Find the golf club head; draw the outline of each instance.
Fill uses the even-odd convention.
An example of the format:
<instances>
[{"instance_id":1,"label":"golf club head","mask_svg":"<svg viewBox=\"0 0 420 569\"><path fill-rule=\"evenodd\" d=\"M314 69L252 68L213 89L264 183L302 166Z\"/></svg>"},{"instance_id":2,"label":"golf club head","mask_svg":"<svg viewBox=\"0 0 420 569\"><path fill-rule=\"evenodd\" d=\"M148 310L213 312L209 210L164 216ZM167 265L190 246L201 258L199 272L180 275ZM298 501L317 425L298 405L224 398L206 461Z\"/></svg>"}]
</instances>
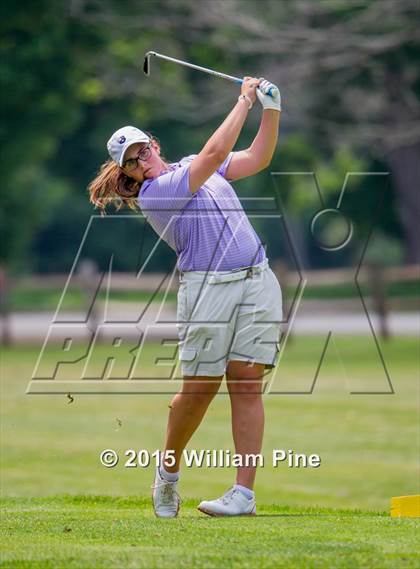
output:
<instances>
[{"instance_id":1,"label":"golf club head","mask_svg":"<svg viewBox=\"0 0 420 569\"><path fill-rule=\"evenodd\" d=\"M153 54L154 56L156 52L150 51L145 54L143 66L143 71L148 77L150 74L150 58Z\"/></svg>"}]
</instances>

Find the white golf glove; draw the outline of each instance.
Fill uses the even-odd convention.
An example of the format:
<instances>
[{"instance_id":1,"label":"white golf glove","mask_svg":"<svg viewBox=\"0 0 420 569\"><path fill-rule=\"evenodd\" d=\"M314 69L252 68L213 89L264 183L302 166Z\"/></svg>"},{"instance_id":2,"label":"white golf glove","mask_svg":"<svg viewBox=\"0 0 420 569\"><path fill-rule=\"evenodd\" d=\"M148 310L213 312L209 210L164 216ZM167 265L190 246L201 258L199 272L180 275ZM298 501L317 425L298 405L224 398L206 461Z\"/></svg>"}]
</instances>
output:
<instances>
[{"instance_id":1,"label":"white golf glove","mask_svg":"<svg viewBox=\"0 0 420 569\"><path fill-rule=\"evenodd\" d=\"M271 109L281 111L281 97L280 92L277 86L271 83L263 78L260 78L260 82L259 87L256 91L256 94L259 100L262 105L264 110ZM270 89L271 88L273 92L273 96L266 94Z\"/></svg>"}]
</instances>

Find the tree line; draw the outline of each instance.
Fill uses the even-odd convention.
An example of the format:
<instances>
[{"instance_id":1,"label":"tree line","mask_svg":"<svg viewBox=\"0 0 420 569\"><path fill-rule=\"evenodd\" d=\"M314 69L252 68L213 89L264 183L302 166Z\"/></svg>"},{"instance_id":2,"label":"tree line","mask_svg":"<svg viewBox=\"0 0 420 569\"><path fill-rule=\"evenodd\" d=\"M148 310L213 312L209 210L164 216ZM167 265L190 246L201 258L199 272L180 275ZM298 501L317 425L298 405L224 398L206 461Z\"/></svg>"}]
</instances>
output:
<instances>
[{"instance_id":1,"label":"tree line","mask_svg":"<svg viewBox=\"0 0 420 569\"><path fill-rule=\"evenodd\" d=\"M3 4L0 65L2 85L0 167L3 181L0 220L2 231L1 264L10 271L65 272L70 268L93 210L87 200L86 186L107 158L105 143L112 131L127 123L157 133L169 161L199 150L236 101L237 89L231 84L171 64L154 62L150 79L140 72L144 53L151 49L229 73L267 77L281 88L284 110L279 144L270 171L316 172L328 206L336 203L347 171L390 172L390 183L384 190L367 176L354 183L348 198L356 229L371 223L372 209L383 191L386 204L376 224L379 252L391 251L394 262L420 263L418 228L420 201L418 195L420 144L418 1L368 0L361 2L342 2L218 0L90 1L35 0ZM297 179L282 188L284 203L299 231L302 256L310 267L325 266L329 260L311 245L307 221L312 205L299 198L302 181ZM128 246L139 238L130 225L117 237L100 231L91 246L91 254L104 269L107 262L107 245L119 246L115 269L128 270L139 251ZM274 190L269 170L237 185L241 196L271 196ZM248 145L257 128L258 112L252 111L238 145ZM174 258L169 250L154 260L153 270L160 270ZM342 264L350 263L351 252L340 259Z\"/></svg>"}]
</instances>

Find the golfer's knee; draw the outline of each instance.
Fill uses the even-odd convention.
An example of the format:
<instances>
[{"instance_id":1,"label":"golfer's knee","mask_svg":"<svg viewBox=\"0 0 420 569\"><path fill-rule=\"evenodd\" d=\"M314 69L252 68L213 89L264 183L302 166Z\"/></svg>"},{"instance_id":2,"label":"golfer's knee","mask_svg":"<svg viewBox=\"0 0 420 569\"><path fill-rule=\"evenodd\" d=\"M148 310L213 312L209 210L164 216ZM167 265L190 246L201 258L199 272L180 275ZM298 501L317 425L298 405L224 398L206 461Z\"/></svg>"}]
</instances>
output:
<instances>
[{"instance_id":1,"label":"golfer's knee","mask_svg":"<svg viewBox=\"0 0 420 569\"><path fill-rule=\"evenodd\" d=\"M181 392L178 395L179 399L182 399L184 409L187 414L195 414L196 412L207 408L211 402L214 397L215 393L196 393L192 394Z\"/></svg>"},{"instance_id":2,"label":"golfer's knee","mask_svg":"<svg viewBox=\"0 0 420 569\"><path fill-rule=\"evenodd\" d=\"M198 408L207 407L216 395L219 389L221 383L222 377L221 378L217 378L205 380L197 380L195 377L185 381L181 391L178 395L182 397L185 404L190 408Z\"/></svg>"},{"instance_id":3,"label":"golfer's knee","mask_svg":"<svg viewBox=\"0 0 420 569\"><path fill-rule=\"evenodd\" d=\"M228 380L228 388L231 399L240 401L246 403L250 403L254 402L261 401L263 392L263 382L259 379L254 380Z\"/></svg>"}]
</instances>

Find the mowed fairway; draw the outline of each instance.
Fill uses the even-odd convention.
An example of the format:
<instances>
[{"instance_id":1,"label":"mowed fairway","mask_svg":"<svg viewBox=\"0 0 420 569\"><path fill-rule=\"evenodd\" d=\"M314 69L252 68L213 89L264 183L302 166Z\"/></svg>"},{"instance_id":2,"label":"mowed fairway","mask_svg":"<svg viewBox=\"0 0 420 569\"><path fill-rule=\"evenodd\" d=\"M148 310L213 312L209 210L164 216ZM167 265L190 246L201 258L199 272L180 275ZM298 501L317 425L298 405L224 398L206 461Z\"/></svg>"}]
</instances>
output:
<instances>
[{"instance_id":1,"label":"mowed fairway","mask_svg":"<svg viewBox=\"0 0 420 569\"><path fill-rule=\"evenodd\" d=\"M170 395L75 395L72 404L65 395L24 395L39 352L36 348L20 347L3 352L2 365L2 567L345 567L418 567L416 520L389 518L390 496L418 493L417 480L418 456L417 431L418 409L418 351L416 338L395 338L381 346L394 389L395 395L351 395L348 383L357 375L357 387L366 376L366 385L387 390L382 371L365 338L348 337L336 343L342 359L329 350L312 395L266 395L265 467L259 469L256 489L258 513L257 518L223 519L205 517L195 509L200 499L220 496L234 480L234 468L184 468L179 490L184 500L179 518L172 520L155 519L149 498L154 468L124 468L125 449L160 449L165 428ZM233 449L230 430L230 408L226 394L216 397L202 425L188 447L192 449ZM292 384L303 386L316 368L319 338L296 338L288 348L279 370L288 390ZM272 449L292 449L296 452L319 454L323 463L318 469L289 468L284 463L275 468L271 464ZM120 453L120 463L110 470L100 465L99 453L108 447Z\"/></svg>"},{"instance_id":2,"label":"mowed fairway","mask_svg":"<svg viewBox=\"0 0 420 569\"><path fill-rule=\"evenodd\" d=\"M195 509L195 501L189 500L184 503L182 517L170 520L159 520L153 516L148 499L141 498L79 497L59 497L55 498L7 500L3 526L4 567L81 567L86 568L109 567L178 568L209 567L237 568L308 567L372 567L377 568L416 567L416 539L415 520L391 520L386 514L378 515L367 512L331 510L320 508L290 508L279 506L261 506L258 517L224 519L203 517Z\"/></svg>"}]
</instances>

